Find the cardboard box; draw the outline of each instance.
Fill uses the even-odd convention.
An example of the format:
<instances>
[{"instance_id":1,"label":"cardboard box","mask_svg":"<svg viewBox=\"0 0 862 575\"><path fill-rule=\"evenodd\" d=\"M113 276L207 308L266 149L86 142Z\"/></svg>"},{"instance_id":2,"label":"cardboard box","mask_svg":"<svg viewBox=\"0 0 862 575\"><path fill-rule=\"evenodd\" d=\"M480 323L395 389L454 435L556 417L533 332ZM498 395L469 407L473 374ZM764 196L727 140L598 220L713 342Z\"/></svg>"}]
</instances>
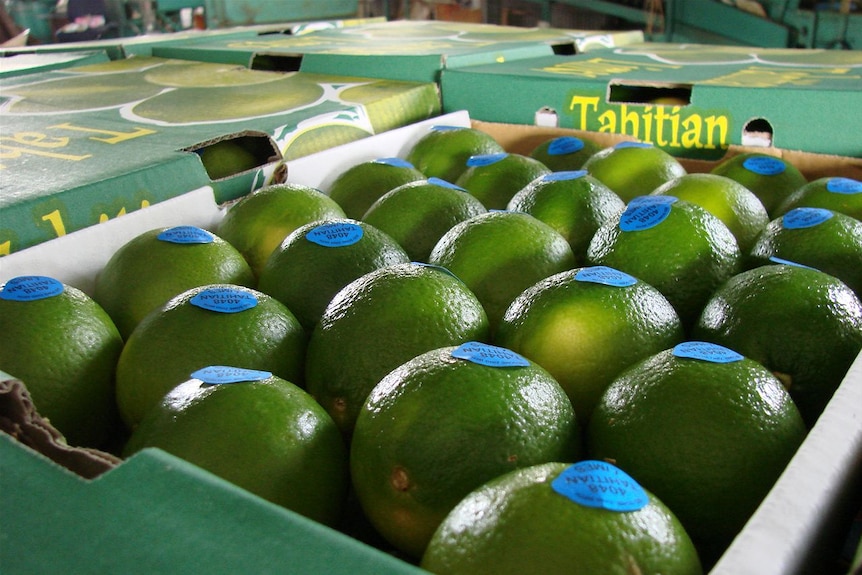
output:
<instances>
[{"instance_id":1,"label":"cardboard box","mask_svg":"<svg viewBox=\"0 0 862 575\"><path fill-rule=\"evenodd\" d=\"M321 31L300 36L269 34L258 37L227 38L176 45L154 47L154 54L166 57L239 64L254 69L296 70L332 74L350 74L357 70L370 77L427 82L439 82L441 70L480 64L491 64L559 53L571 53L643 40L643 32L635 31L617 33L499 26L491 24L471 24L437 21L400 20Z\"/></svg>"},{"instance_id":2,"label":"cardboard box","mask_svg":"<svg viewBox=\"0 0 862 575\"><path fill-rule=\"evenodd\" d=\"M212 183L219 201L234 199L278 177L281 159L291 159L431 117L440 112L439 94L436 85L314 74L253 71L233 66L147 57L136 57L107 63L16 77L5 81L0 103L0 164L3 176L0 185L0 255L7 254ZM210 177L198 153L222 140L232 140L254 155L257 167L223 177Z\"/></svg>"},{"instance_id":3,"label":"cardboard box","mask_svg":"<svg viewBox=\"0 0 862 575\"><path fill-rule=\"evenodd\" d=\"M862 74L862 51L781 49L685 44L640 43L594 53L507 62L502 64L445 70L441 81L445 110L469 109L475 119L493 122L548 125L606 133L618 133L651 142L677 156L710 159L721 158L728 147L763 140L777 148L857 157L862 156Z\"/></svg>"},{"instance_id":4,"label":"cardboard box","mask_svg":"<svg viewBox=\"0 0 862 575\"><path fill-rule=\"evenodd\" d=\"M92 481L81 478L0 433L0 513L5 518L0 531L0 563L11 572L44 573L74 570L121 572L205 570L212 573L271 572L393 574L422 572L401 560L261 500L157 449L146 450ZM819 420L766 499L712 571L712 575L784 575L788 573L825 572L845 529L862 502L858 487L862 472L862 361L861 353ZM170 224L180 221L206 227L216 225L222 213L210 187L0 259L0 283L23 273L47 273L87 290L87 284L76 279L82 265L93 271L106 261L113 246L160 221ZM472 125L495 136L510 152L529 150L539 141L560 134L587 135L569 130L473 122L462 112L422 122L287 163L292 180L321 188L348 165L373 157L401 155L434 124ZM788 152L810 178L821 172L858 178L862 166L860 159ZM590 134L610 146L624 138L608 134ZM706 171L709 162L684 160L691 171ZM75 254L77 267L68 265L69 254ZM329 165L332 173L323 173L318 166ZM748 149L731 147L729 155Z\"/></svg>"}]
</instances>

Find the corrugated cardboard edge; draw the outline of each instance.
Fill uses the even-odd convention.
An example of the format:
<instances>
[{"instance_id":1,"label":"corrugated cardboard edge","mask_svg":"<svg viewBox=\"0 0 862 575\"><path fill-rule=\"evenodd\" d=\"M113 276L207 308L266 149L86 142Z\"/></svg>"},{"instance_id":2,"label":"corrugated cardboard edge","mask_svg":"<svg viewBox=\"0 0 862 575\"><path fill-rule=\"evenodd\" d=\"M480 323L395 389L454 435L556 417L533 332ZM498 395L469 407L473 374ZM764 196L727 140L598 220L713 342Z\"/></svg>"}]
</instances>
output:
<instances>
[{"instance_id":1,"label":"corrugated cardboard edge","mask_svg":"<svg viewBox=\"0 0 862 575\"><path fill-rule=\"evenodd\" d=\"M26 386L20 380L3 378L0 382L0 431L7 433L24 445L40 453L65 468L87 479L92 479L111 469L120 463L120 459L111 454L96 449L75 447L67 444L63 435L46 419L37 412Z\"/></svg>"}]
</instances>

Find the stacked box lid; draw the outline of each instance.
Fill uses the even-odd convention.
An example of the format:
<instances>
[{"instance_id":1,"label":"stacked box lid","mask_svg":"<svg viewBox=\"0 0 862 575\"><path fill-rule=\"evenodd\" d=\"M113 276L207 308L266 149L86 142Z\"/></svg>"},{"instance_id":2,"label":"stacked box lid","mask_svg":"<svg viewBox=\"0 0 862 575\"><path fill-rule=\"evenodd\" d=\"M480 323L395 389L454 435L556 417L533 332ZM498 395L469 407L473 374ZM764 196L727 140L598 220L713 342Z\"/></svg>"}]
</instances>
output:
<instances>
[{"instance_id":1,"label":"stacked box lid","mask_svg":"<svg viewBox=\"0 0 862 575\"><path fill-rule=\"evenodd\" d=\"M610 32L531 28L438 21L398 21L372 23L338 29L329 29L302 35L267 34L256 37L206 39L196 42L155 47L154 54L167 57L240 64L255 69L284 69L337 74L351 74L359 71L366 76L417 81L437 81L441 70L477 64L490 64L559 53L570 53L598 49L643 40L641 31Z\"/></svg>"},{"instance_id":2,"label":"stacked box lid","mask_svg":"<svg viewBox=\"0 0 862 575\"><path fill-rule=\"evenodd\" d=\"M2 179L0 183L0 254L7 254L203 186L213 185L218 202L233 199L273 180L278 163L436 115L441 109L436 85L314 74L253 71L235 66L148 57L134 58L4 79L0 113ZM238 142L260 158L260 170L247 170L235 176L213 180L206 171L197 152L219 140L239 138Z\"/></svg>"},{"instance_id":3,"label":"stacked box lid","mask_svg":"<svg viewBox=\"0 0 862 575\"><path fill-rule=\"evenodd\" d=\"M780 148L852 156L862 156L862 51L778 49L687 44L639 43L594 53L513 61L498 65L445 70L441 83L445 110L469 109L475 119L523 124L536 123L591 131L624 134L653 143L680 157L720 158L729 144L753 144L760 140Z\"/></svg>"}]
</instances>

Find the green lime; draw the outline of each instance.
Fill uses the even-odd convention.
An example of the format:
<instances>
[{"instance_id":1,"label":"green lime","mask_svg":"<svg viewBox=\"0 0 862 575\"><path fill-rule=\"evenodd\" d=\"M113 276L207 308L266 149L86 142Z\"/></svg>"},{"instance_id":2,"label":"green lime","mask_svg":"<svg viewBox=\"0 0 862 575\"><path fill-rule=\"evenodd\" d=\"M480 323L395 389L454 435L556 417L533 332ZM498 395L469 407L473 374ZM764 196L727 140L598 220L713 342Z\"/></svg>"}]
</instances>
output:
<instances>
[{"instance_id":1,"label":"green lime","mask_svg":"<svg viewBox=\"0 0 862 575\"><path fill-rule=\"evenodd\" d=\"M433 178L408 183L398 187L385 194L374 203L365 214L363 218L365 222L382 230L392 237L405 249L411 260L426 262L433 248L442 236L455 225L474 216L487 211L480 201L467 191L441 179Z\"/></svg>"},{"instance_id":2,"label":"green lime","mask_svg":"<svg viewBox=\"0 0 862 575\"><path fill-rule=\"evenodd\" d=\"M505 153L497 153L471 156L466 163L467 168L455 182L459 186L466 189L481 201L487 209L505 209L508 203L516 193L540 176L550 173L550 170L539 161L524 155Z\"/></svg>"},{"instance_id":3,"label":"green lime","mask_svg":"<svg viewBox=\"0 0 862 575\"><path fill-rule=\"evenodd\" d=\"M783 201L779 204L775 211L776 215L781 215L797 207L814 207L828 209L848 215L862 221L862 181L844 177L823 177L805 184L792 193Z\"/></svg>"},{"instance_id":4,"label":"green lime","mask_svg":"<svg viewBox=\"0 0 862 575\"><path fill-rule=\"evenodd\" d=\"M40 415L50 420L72 446L106 447L119 420L114 395L114 378L115 366L123 346L122 338L108 314L84 292L46 276L17 276L0 285L0 369L24 382Z\"/></svg>"},{"instance_id":5,"label":"green lime","mask_svg":"<svg viewBox=\"0 0 862 575\"><path fill-rule=\"evenodd\" d=\"M662 185L651 193L655 195L669 195L699 205L721 220L735 236L741 252L746 254L757 237L764 229L769 221L769 216L759 199L749 190L734 180L720 175L701 173L694 173L681 176Z\"/></svg>"},{"instance_id":6,"label":"green lime","mask_svg":"<svg viewBox=\"0 0 862 575\"><path fill-rule=\"evenodd\" d=\"M769 491L805 437L806 429L800 413L781 383L765 366L730 349L701 341L688 341L645 359L624 371L609 385L594 411L587 430L589 456L608 461L620 467L672 509L694 542L705 565L710 565L721 555Z\"/></svg>"},{"instance_id":7,"label":"green lime","mask_svg":"<svg viewBox=\"0 0 862 575\"><path fill-rule=\"evenodd\" d=\"M566 391L582 424L586 424L594 407L604 390L623 369L638 361L681 342L684 334L678 315L666 298L655 288L625 273L606 267L584 267L555 274L528 288L516 298L501 321L494 341L541 365L550 372Z\"/></svg>"},{"instance_id":8,"label":"green lime","mask_svg":"<svg viewBox=\"0 0 862 575\"><path fill-rule=\"evenodd\" d=\"M96 277L93 297L109 314L124 338L128 338L134 328L147 314L163 305L171 298L189 289L210 283L228 283L251 286L255 283L254 274L241 253L229 243L211 232L192 226L177 226L150 230L138 235L117 250Z\"/></svg>"},{"instance_id":9,"label":"green lime","mask_svg":"<svg viewBox=\"0 0 862 575\"><path fill-rule=\"evenodd\" d=\"M700 206L670 196L650 195L633 199L618 219L602 226L593 237L588 248L587 259L591 265L605 265L625 272L656 287L673 305L687 330L694 323L706 301L717 287L740 270L741 256L735 237L719 219Z\"/></svg>"},{"instance_id":10,"label":"green lime","mask_svg":"<svg viewBox=\"0 0 862 575\"><path fill-rule=\"evenodd\" d=\"M751 191L758 197L772 219L777 215L778 206L794 192L807 183L805 176L792 164L780 158L765 153L751 152L736 155L719 163L710 173L728 177L738 182Z\"/></svg>"},{"instance_id":11,"label":"green lime","mask_svg":"<svg viewBox=\"0 0 862 575\"><path fill-rule=\"evenodd\" d=\"M620 469L602 461L582 461L575 464L552 462L514 470L488 482L465 497L447 516L434 534L422 558L421 566L431 572L455 575L499 575L593 573L628 575L634 573L655 573L686 575L699 575L702 571L697 552L684 529L671 510Z\"/></svg>"},{"instance_id":12,"label":"green lime","mask_svg":"<svg viewBox=\"0 0 862 575\"><path fill-rule=\"evenodd\" d=\"M574 255L566 239L549 226L531 215L519 212L491 211L457 224L442 237L429 256L429 262L447 269L464 282L480 301L486 311L493 332L510 304L523 290L545 277L575 267Z\"/></svg>"},{"instance_id":13,"label":"green lime","mask_svg":"<svg viewBox=\"0 0 862 575\"><path fill-rule=\"evenodd\" d=\"M210 365L228 365L268 371L301 386L307 341L305 333L295 316L276 299L250 288L227 284L212 284L189 289L145 317L127 340L117 363L116 382L117 401L123 421L133 430L151 408L159 403L166 393L182 382L187 380L194 371Z\"/></svg>"},{"instance_id":14,"label":"green lime","mask_svg":"<svg viewBox=\"0 0 862 575\"><path fill-rule=\"evenodd\" d=\"M777 261L788 261L809 266L838 277L862 298L862 221L841 213L822 208L801 207L792 209L770 223L753 246L749 255L749 266L765 265Z\"/></svg>"},{"instance_id":15,"label":"green lime","mask_svg":"<svg viewBox=\"0 0 862 575\"><path fill-rule=\"evenodd\" d=\"M529 155L543 164L553 171L575 171L581 169L588 158L601 149L600 145L593 140L571 136L559 136L547 140L536 146Z\"/></svg>"},{"instance_id":16,"label":"green lime","mask_svg":"<svg viewBox=\"0 0 862 575\"><path fill-rule=\"evenodd\" d=\"M339 521L346 495L348 482L347 455L340 433L328 414L306 392L295 385L268 372L227 366L208 366L192 374L192 378L173 388L157 406L150 410L132 434L123 452L128 457L144 448L156 447L192 463L261 497L319 522L332 526Z\"/></svg>"},{"instance_id":17,"label":"green lime","mask_svg":"<svg viewBox=\"0 0 862 575\"><path fill-rule=\"evenodd\" d=\"M820 271L796 265L767 265L743 272L731 278L710 297L693 332L693 336L727 346L763 364L781 379L810 427L815 422L862 348L862 301L848 286L833 276Z\"/></svg>"},{"instance_id":18,"label":"green lime","mask_svg":"<svg viewBox=\"0 0 862 575\"><path fill-rule=\"evenodd\" d=\"M580 450L580 433L572 406L559 384L543 368L506 349L470 341L462 346L448 346L423 353L394 369L373 388L357 418L351 445L351 477L362 507L374 527L398 549L418 559L432 535L445 516L462 498L485 482L513 469L553 461L574 461Z\"/></svg>"},{"instance_id":19,"label":"green lime","mask_svg":"<svg viewBox=\"0 0 862 575\"><path fill-rule=\"evenodd\" d=\"M625 208L624 202L609 188L591 176L584 170L555 172L539 177L515 194L507 206L508 210L528 213L552 227L568 241L578 264L584 263L589 242L600 226L619 216Z\"/></svg>"},{"instance_id":20,"label":"green lime","mask_svg":"<svg viewBox=\"0 0 862 575\"><path fill-rule=\"evenodd\" d=\"M623 201L627 202L636 197L649 194L661 185L671 180L686 174L686 170L678 160L663 150L650 144L626 141L611 147L607 147L593 154L583 165L584 169L615 192Z\"/></svg>"},{"instance_id":21,"label":"green lime","mask_svg":"<svg viewBox=\"0 0 862 575\"><path fill-rule=\"evenodd\" d=\"M345 218L337 218L307 224L292 232L271 255L261 273L258 289L274 297L287 306L309 333L313 330L326 307L337 292L354 280L367 273L382 267L411 261L408 255L392 237L367 223Z\"/></svg>"},{"instance_id":22,"label":"green lime","mask_svg":"<svg viewBox=\"0 0 862 575\"><path fill-rule=\"evenodd\" d=\"M303 225L323 219L345 217L342 209L335 201L317 189L294 183L270 185L244 197L230 207L219 224L217 234L239 250L246 259L258 278L269 256L291 232Z\"/></svg>"},{"instance_id":23,"label":"green lime","mask_svg":"<svg viewBox=\"0 0 862 575\"><path fill-rule=\"evenodd\" d=\"M376 384L390 371L410 359L429 350L473 340L488 339L488 318L480 302L465 284L442 268L415 263L387 266L368 273L351 282L336 294L325 310L310 338L306 360L306 384L309 391L330 414L346 436L350 436L363 403Z\"/></svg>"},{"instance_id":24,"label":"green lime","mask_svg":"<svg viewBox=\"0 0 862 575\"><path fill-rule=\"evenodd\" d=\"M360 220L371 205L379 198L387 192L399 186L409 182L426 179L424 175L411 164L404 160L396 158L381 158L355 164L337 176L326 191L330 197L340 205L346 216L353 219Z\"/></svg>"},{"instance_id":25,"label":"green lime","mask_svg":"<svg viewBox=\"0 0 862 575\"><path fill-rule=\"evenodd\" d=\"M505 150L488 134L480 130L466 127L442 125L435 125L410 146L405 158L428 178L435 177L454 183L466 169L466 163L471 156L485 154L501 153Z\"/></svg>"}]
</instances>

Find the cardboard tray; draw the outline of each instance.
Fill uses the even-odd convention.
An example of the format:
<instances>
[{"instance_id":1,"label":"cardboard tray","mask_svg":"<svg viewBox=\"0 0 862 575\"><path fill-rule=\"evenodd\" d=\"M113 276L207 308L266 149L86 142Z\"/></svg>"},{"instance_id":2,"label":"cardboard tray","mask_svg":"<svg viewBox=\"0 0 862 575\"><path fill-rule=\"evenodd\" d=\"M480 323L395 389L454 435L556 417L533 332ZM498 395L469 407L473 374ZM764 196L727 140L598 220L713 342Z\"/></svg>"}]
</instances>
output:
<instances>
[{"instance_id":1,"label":"cardboard tray","mask_svg":"<svg viewBox=\"0 0 862 575\"><path fill-rule=\"evenodd\" d=\"M264 501L160 450L148 449L93 480L84 480L6 435L0 434L0 562L8 573L50 573L76 571L139 572L202 570L212 573L273 572L388 574L418 573L422 571L379 550ZM862 497L862 358L860 354L815 426L757 511L710 573L714 575L777 575L825 571L837 555ZM213 190L206 186L191 193L0 259L0 283L17 275L39 273L51 275L88 291L92 276L117 247L141 231L160 225L182 223L214 227L225 209L214 201ZM511 151L526 150L548 136L575 131L470 121L468 114L459 111L289 162L288 180L323 188L342 170L353 163L377 157L400 155L434 124L472 125L497 137ZM860 178L862 160L773 150L777 154L791 154L809 177L823 173ZM617 136L595 134L601 142L612 145ZM695 162L690 169L704 172L709 165ZM69 255L74 254L75 266L68 265ZM319 169L321 164L331 167L327 173Z\"/></svg>"}]
</instances>

